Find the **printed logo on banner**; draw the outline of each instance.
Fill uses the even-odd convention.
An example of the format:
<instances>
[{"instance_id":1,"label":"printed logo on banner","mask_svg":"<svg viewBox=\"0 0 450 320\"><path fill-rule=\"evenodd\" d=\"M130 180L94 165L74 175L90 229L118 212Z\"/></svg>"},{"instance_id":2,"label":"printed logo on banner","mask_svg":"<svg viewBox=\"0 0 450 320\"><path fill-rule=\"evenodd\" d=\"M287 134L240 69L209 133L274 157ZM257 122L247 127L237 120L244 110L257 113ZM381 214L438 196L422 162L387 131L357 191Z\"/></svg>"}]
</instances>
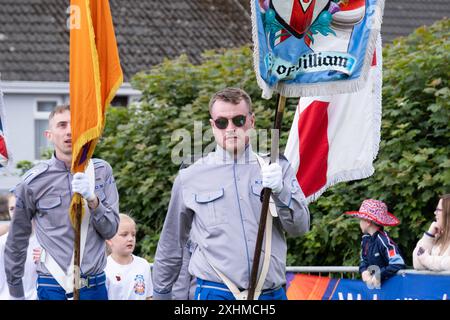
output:
<instances>
[{"instance_id":1,"label":"printed logo on banner","mask_svg":"<svg viewBox=\"0 0 450 320\"><path fill-rule=\"evenodd\" d=\"M258 82L263 91L263 97L270 96L273 89L288 97L326 94L327 89L331 89L328 94L345 93L356 90L354 85L352 90L347 86L341 85L339 89L325 88L307 87L311 84L320 84L345 80L359 80L364 84L364 76L368 68L378 32L381 19L381 12L384 7L384 0L335 0L254 0L253 14L254 36L256 55L255 66L258 65ZM317 91L324 90L322 94Z\"/></svg>"}]
</instances>

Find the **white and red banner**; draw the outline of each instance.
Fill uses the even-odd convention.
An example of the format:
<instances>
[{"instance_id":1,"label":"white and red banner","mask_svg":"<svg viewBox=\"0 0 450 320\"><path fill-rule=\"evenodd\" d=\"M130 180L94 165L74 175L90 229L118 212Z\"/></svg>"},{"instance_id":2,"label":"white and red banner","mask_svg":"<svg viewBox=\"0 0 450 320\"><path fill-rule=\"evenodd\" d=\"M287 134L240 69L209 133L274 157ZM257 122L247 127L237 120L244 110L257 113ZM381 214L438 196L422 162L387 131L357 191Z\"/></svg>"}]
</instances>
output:
<instances>
[{"instance_id":1,"label":"white and red banner","mask_svg":"<svg viewBox=\"0 0 450 320\"><path fill-rule=\"evenodd\" d=\"M0 86L0 168L5 167L9 164L10 155L7 148L6 137L6 124L5 109L3 97L3 93Z\"/></svg>"},{"instance_id":2,"label":"white and red banner","mask_svg":"<svg viewBox=\"0 0 450 320\"><path fill-rule=\"evenodd\" d=\"M296 172L299 183L307 199L308 203L315 200L329 187L337 183L366 178L374 173L373 162L377 155L380 141L381 119L382 58L381 45L381 37L379 37L366 84L362 89L354 93L300 98L285 150L285 155Z\"/></svg>"}]
</instances>

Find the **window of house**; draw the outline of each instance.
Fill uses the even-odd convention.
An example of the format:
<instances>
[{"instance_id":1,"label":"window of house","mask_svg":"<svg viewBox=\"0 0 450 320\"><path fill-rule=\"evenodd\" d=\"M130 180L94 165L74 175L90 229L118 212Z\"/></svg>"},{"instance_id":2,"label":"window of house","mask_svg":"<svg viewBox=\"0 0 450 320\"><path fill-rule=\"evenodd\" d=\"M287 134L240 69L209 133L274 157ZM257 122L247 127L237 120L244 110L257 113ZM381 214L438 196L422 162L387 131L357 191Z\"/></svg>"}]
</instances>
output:
<instances>
[{"instance_id":1,"label":"window of house","mask_svg":"<svg viewBox=\"0 0 450 320\"><path fill-rule=\"evenodd\" d=\"M52 110L58 105L58 101L54 100L46 100L44 101L37 101L36 105L35 116L35 159L42 159L42 154L47 150L52 147L51 144L44 135L45 130L47 130L48 126L48 118Z\"/></svg>"},{"instance_id":2,"label":"window of house","mask_svg":"<svg viewBox=\"0 0 450 320\"><path fill-rule=\"evenodd\" d=\"M128 96L122 96L116 95L113 99L110 104L113 107L127 107L129 102Z\"/></svg>"}]
</instances>

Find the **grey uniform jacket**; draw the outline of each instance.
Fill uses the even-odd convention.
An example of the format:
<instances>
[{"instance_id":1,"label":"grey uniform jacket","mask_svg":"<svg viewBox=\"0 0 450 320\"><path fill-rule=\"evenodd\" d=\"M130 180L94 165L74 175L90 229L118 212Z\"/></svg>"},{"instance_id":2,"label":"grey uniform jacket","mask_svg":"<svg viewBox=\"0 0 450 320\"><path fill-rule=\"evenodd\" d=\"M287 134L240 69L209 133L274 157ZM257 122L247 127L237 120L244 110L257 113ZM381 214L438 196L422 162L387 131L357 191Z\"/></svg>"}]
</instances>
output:
<instances>
[{"instance_id":1,"label":"grey uniform jacket","mask_svg":"<svg viewBox=\"0 0 450 320\"><path fill-rule=\"evenodd\" d=\"M199 160L189 167L180 171L174 183L169 207L157 249L153 271L154 299L170 299L172 287L178 276L182 263L184 245L189 237L195 245L189 265L189 272L194 276L207 281L223 282L210 265L211 264L223 273L240 288L248 288L251 268L258 229L261 207L260 195L262 190L261 169L250 145L237 161L217 145L216 151ZM293 170L285 158L280 158L279 162L283 171L283 190L277 195L273 195L279 217L274 219L273 224L272 249L269 270L263 289L276 288L286 283L285 273L286 255L287 248L284 231L293 236L301 235L309 230L309 212L304 195L297 181Z\"/></svg>"},{"instance_id":2,"label":"grey uniform jacket","mask_svg":"<svg viewBox=\"0 0 450 320\"><path fill-rule=\"evenodd\" d=\"M194 300L194 295L196 287L196 279L189 273L188 269L191 256L191 247L189 239L187 243L183 249L183 256L182 265L177 279L172 288L172 300Z\"/></svg>"},{"instance_id":3,"label":"grey uniform jacket","mask_svg":"<svg viewBox=\"0 0 450 320\"><path fill-rule=\"evenodd\" d=\"M34 220L35 233L39 243L55 260L66 273L72 258L74 241L74 231L71 225L69 215L69 208L72 196L71 185L73 176L64 163L53 156L51 159L37 165L23 176L23 181L15 188L16 204L15 213L11 223L5 251L5 270L11 296L21 297L23 293L22 279L28 241L32 228L31 220ZM95 210L91 210L91 217L88 230L84 256L81 265L81 274L94 275L103 272L106 265L105 244L105 239L110 239L116 234L119 222L118 209L119 200L117 190L110 165L105 161L98 159L93 159L95 174L95 192L99 200L99 205ZM38 274L49 274L44 265L38 262L37 270Z\"/></svg>"}]
</instances>

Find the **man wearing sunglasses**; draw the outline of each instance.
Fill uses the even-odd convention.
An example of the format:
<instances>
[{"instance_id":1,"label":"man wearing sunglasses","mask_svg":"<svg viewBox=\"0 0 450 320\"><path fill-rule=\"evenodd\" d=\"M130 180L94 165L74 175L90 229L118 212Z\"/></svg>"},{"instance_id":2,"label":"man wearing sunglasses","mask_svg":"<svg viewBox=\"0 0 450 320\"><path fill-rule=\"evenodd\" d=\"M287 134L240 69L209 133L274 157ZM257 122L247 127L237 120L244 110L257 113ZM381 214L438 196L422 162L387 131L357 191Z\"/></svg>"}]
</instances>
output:
<instances>
[{"instance_id":1,"label":"man wearing sunglasses","mask_svg":"<svg viewBox=\"0 0 450 320\"><path fill-rule=\"evenodd\" d=\"M286 281L285 270L287 249L285 237L285 232L294 236L302 235L309 230L309 212L304 195L288 162L284 157L280 157L278 162L269 165L254 152L249 141L249 134L255 125L255 116L252 110L251 99L245 91L237 88L227 88L213 95L209 105L210 122L217 145L215 151L200 159L188 168L181 169L174 183L168 211L157 249L153 271L154 299L171 299L172 287L178 276L183 262L183 249L187 240L191 242L191 256L188 269L190 274L196 278L197 284L195 299L202 300L222 300L245 299L249 283L261 211L261 192L264 187L272 188L273 210L273 224L269 249L263 248L260 267L260 275L264 259L268 264L268 273L262 281L263 286L256 294L260 300L287 299L284 288Z\"/></svg>"}]
</instances>

